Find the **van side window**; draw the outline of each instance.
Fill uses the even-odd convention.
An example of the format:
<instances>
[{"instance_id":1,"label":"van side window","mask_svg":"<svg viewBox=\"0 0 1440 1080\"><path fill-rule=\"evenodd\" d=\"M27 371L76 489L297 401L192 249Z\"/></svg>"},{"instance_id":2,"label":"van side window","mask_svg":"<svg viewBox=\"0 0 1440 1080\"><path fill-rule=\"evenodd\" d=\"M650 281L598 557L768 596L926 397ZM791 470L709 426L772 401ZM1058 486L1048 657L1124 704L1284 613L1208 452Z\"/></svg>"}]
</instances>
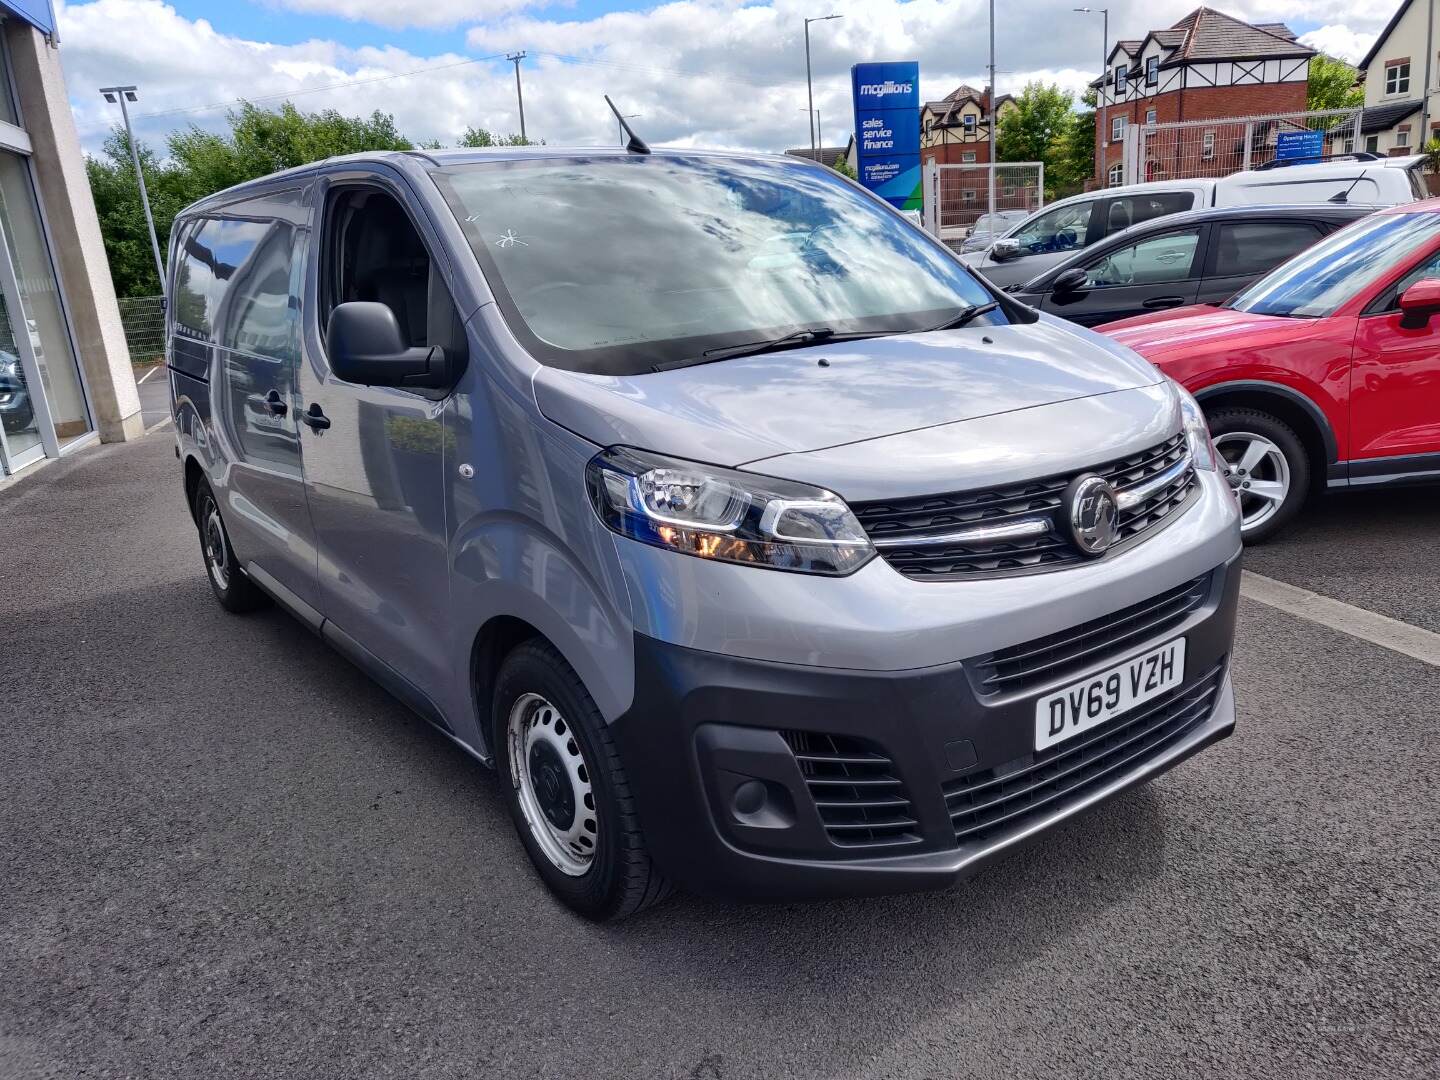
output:
<instances>
[{"instance_id":1,"label":"van side window","mask_svg":"<svg viewBox=\"0 0 1440 1080\"><path fill-rule=\"evenodd\" d=\"M1012 237L1020 244L1020 255L1073 250L1086 246L1091 213L1095 205L1095 199L1061 206L1037 217Z\"/></svg>"},{"instance_id":2,"label":"van side window","mask_svg":"<svg viewBox=\"0 0 1440 1080\"><path fill-rule=\"evenodd\" d=\"M410 347L452 343L454 308L442 278L434 269L425 244L403 207L389 194L371 187L340 191L332 199L327 216L321 288L320 323L322 334L334 305L354 301L382 302L394 313L403 338Z\"/></svg>"},{"instance_id":3,"label":"van side window","mask_svg":"<svg viewBox=\"0 0 1440 1080\"><path fill-rule=\"evenodd\" d=\"M1194 192L1155 192L1113 197L1109 202L1105 225L1105 235L1109 235L1135 225L1160 217L1193 209Z\"/></svg>"},{"instance_id":4,"label":"van side window","mask_svg":"<svg viewBox=\"0 0 1440 1080\"><path fill-rule=\"evenodd\" d=\"M212 300L215 257L209 245L207 233L215 224L207 219L196 219L186 223L177 246L177 265L174 272L174 319L177 330L187 336L209 341L213 335Z\"/></svg>"}]
</instances>

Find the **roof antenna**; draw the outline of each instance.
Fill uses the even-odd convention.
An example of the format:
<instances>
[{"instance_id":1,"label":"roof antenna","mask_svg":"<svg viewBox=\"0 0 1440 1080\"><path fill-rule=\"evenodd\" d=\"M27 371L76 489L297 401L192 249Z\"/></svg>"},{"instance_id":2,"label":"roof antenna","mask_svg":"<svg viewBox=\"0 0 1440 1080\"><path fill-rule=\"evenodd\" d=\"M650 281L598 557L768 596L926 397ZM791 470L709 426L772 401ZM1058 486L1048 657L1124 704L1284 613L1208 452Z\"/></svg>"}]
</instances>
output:
<instances>
[{"instance_id":1,"label":"roof antenna","mask_svg":"<svg viewBox=\"0 0 1440 1080\"><path fill-rule=\"evenodd\" d=\"M649 146L637 136L607 94L603 97L611 109L622 129L628 137L626 148L628 152L647 155L651 153Z\"/></svg>"}]
</instances>

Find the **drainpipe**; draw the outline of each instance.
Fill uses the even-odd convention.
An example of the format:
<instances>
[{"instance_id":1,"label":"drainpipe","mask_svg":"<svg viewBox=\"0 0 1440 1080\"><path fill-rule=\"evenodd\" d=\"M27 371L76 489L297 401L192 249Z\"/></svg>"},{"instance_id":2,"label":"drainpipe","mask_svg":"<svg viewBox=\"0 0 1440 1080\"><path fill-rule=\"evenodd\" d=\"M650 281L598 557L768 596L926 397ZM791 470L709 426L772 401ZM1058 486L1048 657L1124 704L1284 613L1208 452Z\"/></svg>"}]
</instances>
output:
<instances>
[{"instance_id":1,"label":"drainpipe","mask_svg":"<svg viewBox=\"0 0 1440 1080\"><path fill-rule=\"evenodd\" d=\"M1427 40L1424 70L1424 79L1420 113L1420 138L1419 149L1429 142L1429 97L1431 93L1431 81L1432 63L1434 56L1434 40L1433 36L1434 26L1435 0L1429 0L1427 15Z\"/></svg>"}]
</instances>

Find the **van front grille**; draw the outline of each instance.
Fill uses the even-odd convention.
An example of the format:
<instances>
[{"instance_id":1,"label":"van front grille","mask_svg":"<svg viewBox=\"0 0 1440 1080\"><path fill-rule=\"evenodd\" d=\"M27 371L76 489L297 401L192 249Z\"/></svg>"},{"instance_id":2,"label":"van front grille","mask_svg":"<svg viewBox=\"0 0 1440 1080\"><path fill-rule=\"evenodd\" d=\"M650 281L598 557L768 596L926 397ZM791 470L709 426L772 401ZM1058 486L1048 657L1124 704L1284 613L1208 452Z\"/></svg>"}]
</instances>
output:
<instances>
[{"instance_id":1,"label":"van front grille","mask_svg":"<svg viewBox=\"0 0 1440 1080\"><path fill-rule=\"evenodd\" d=\"M1029 821L1058 808L1057 803L1085 795L1114 779L1117 774L1134 768L1162 754L1212 714L1224 672L1224 660L1197 679L1127 713L1096 730L1034 755L1024 767L1006 771L980 770L942 787L958 843L979 843L1025 826Z\"/></svg>"},{"instance_id":2,"label":"van front grille","mask_svg":"<svg viewBox=\"0 0 1440 1080\"><path fill-rule=\"evenodd\" d=\"M1089 560L1070 539L1062 519L1062 496L1073 479L1088 472L1104 476L1118 492L1155 481L1174 468L1173 479L1138 503L1119 512L1117 544L1132 543L1154 531L1189 501L1197 487L1183 432L1135 454L1091 468L997 488L852 504L853 511L884 559L901 574L920 580L953 580L976 576L1041 571ZM982 527L989 531L1028 526L1034 529L1031 534L948 540L951 535Z\"/></svg>"},{"instance_id":3,"label":"van front grille","mask_svg":"<svg viewBox=\"0 0 1440 1080\"><path fill-rule=\"evenodd\" d=\"M1205 603L1211 591L1212 575L1207 573L1148 599L1099 618L977 658L966 663L981 695L1031 691L1042 685L1098 667L1181 624L1187 616Z\"/></svg>"},{"instance_id":4,"label":"van front grille","mask_svg":"<svg viewBox=\"0 0 1440 1080\"><path fill-rule=\"evenodd\" d=\"M890 759L866 741L850 737L803 731L782 731L782 735L796 759L828 836L839 847L869 851L918 843L920 839L909 796Z\"/></svg>"}]
</instances>

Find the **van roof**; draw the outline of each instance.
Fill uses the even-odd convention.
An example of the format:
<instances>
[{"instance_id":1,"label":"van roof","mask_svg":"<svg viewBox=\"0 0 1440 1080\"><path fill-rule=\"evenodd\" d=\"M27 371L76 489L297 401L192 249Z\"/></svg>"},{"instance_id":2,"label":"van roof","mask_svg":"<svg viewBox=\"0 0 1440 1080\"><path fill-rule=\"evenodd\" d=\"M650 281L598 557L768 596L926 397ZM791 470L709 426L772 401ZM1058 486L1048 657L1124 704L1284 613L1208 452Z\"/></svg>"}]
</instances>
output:
<instances>
[{"instance_id":1,"label":"van roof","mask_svg":"<svg viewBox=\"0 0 1440 1080\"><path fill-rule=\"evenodd\" d=\"M234 201L252 190L267 187L278 181L298 179L341 164L397 164L402 162L417 164L426 169L523 159L548 159L612 157L626 157L632 153L623 146L563 146L535 145L529 146L405 150L401 151L369 151L331 157L245 181L204 197L182 210L178 216L185 216L204 209ZM658 147L651 151L657 157L708 157L774 162L806 168L827 168L810 160L789 155L720 150Z\"/></svg>"}]
</instances>

